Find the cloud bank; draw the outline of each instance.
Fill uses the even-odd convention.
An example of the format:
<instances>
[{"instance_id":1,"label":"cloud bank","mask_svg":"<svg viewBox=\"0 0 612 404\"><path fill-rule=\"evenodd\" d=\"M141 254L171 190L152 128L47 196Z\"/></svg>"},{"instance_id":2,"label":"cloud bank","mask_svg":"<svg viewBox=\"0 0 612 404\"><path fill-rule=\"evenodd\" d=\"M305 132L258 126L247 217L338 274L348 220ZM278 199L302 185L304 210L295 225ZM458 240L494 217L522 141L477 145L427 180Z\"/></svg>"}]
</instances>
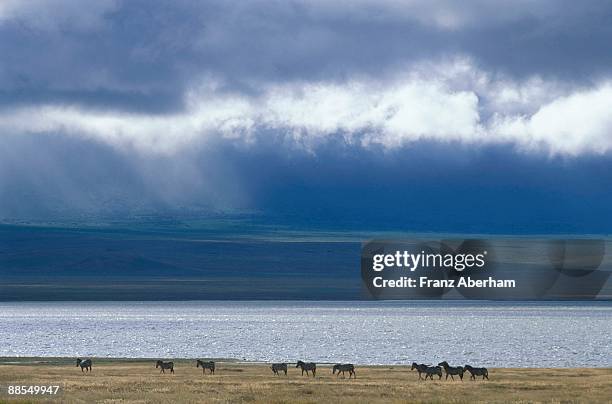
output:
<instances>
[{"instance_id":1,"label":"cloud bank","mask_svg":"<svg viewBox=\"0 0 612 404\"><path fill-rule=\"evenodd\" d=\"M101 0L87 6L75 0L24 1L0 1L0 217L26 217L32 214L121 212L128 215L135 212L244 209L284 212L315 217L333 211L336 218L348 211L357 216L377 209L381 201L365 197L393 189L391 179L411 184L405 200L387 197L388 211L401 215L414 210L425 219L431 200L446 200L435 212L454 212L463 190L457 187L462 175L490 192L472 189L462 205L468 210L478 206L478 197L510 200L500 215L525 200L524 212L556 213L550 219L574 223L583 206L575 198L598 194L597 216L608 215L611 195L598 193L607 181L600 173L612 160L612 52L612 6L607 2L541 1L485 2L366 0L332 2L315 0L228 2L207 1ZM556 180L560 174L565 180L562 190Z\"/></svg>"},{"instance_id":2,"label":"cloud bank","mask_svg":"<svg viewBox=\"0 0 612 404\"><path fill-rule=\"evenodd\" d=\"M350 78L340 83L320 82L293 82L259 85L251 95L223 89L224 83L212 78L185 94L185 109L178 112L160 114L97 110L77 104L24 106L6 109L0 113L0 131L13 134L62 133L89 138L119 148L128 148L144 153L175 154L193 145L222 140L251 144L266 136L282 137L295 147L301 147L316 153L316 146L332 137L360 147L381 146L387 149L404 147L419 141L457 142L474 146L492 144L513 144L519 152L541 152L552 155L606 154L612 149L612 85L607 81L590 88L568 89L558 83L532 77L524 82L496 79L463 59L449 63L412 67L390 79Z\"/></svg>"}]
</instances>

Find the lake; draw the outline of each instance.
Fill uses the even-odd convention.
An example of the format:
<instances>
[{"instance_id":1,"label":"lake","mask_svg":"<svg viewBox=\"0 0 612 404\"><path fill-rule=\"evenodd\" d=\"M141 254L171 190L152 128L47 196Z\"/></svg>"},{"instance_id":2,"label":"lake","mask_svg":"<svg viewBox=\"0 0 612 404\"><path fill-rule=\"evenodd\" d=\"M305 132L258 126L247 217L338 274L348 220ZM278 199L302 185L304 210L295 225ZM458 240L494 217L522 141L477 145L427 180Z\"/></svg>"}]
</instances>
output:
<instances>
[{"instance_id":1,"label":"lake","mask_svg":"<svg viewBox=\"0 0 612 404\"><path fill-rule=\"evenodd\" d=\"M413 361L435 363L445 360L452 364L472 363L492 367L612 367L612 302L542 303L444 301L436 302L368 302L222 301L195 301L191 302L54 302L0 303L0 356L76 356L154 358L232 358L251 361L295 361L299 359L320 362L352 362L360 364L408 364Z\"/></svg>"}]
</instances>

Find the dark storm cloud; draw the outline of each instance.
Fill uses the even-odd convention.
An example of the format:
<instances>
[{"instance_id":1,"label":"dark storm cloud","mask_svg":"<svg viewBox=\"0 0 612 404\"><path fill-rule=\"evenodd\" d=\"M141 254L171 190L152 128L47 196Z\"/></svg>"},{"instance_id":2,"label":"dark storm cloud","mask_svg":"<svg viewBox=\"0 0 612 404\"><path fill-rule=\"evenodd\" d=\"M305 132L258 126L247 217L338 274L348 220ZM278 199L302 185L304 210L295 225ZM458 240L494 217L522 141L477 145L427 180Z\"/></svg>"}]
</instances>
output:
<instances>
[{"instance_id":1,"label":"dark storm cloud","mask_svg":"<svg viewBox=\"0 0 612 404\"><path fill-rule=\"evenodd\" d=\"M507 231L542 220L542 230L558 225L561 231L602 231L609 228L610 196L605 185L609 177L598 175L609 162L612 97L612 53L608 51L612 36L612 3L559 1L467 2L433 1L254 1L250 2L184 1L97 1L86 5L76 0L21 1L7 0L0 3L0 218L130 214L164 212L253 210L290 217L296 222L324 221L366 227Z\"/></svg>"},{"instance_id":2,"label":"dark storm cloud","mask_svg":"<svg viewBox=\"0 0 612 404\"><path fill-rule=\"evenodd\" d=\"M157 111L181 108L185 91L211 73L224 79L227 85L242 91L251 91L254 82L281 82L289 80L343 80L357 74L378 76L387 74L417 60L435 60L457 55L466 55L489 71L520 77L533 75L556 76L579 82L587 82L604 74L612 61L612 53L606 52L612 33L612 5L608 2L486 2L397 2L393 1L319 2L286 1L222 2L154 1L100 2L91 11L76 2L54 1L50 2L10 2L0 10L0 104L50 102L89 104L98 107Z\"/></svg>"}]
</instances>

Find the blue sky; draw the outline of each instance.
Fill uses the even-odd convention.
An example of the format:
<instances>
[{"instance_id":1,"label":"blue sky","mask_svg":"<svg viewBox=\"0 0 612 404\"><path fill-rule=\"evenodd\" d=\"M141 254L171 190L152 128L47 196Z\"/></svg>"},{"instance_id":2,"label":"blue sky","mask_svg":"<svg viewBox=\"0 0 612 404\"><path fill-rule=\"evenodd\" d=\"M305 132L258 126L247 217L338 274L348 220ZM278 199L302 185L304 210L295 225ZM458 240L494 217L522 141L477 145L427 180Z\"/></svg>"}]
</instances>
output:
<instances>
[{"instance_id":1,"label":"blue sky","mask_svg":"<svg viewBox=\"0 0 612 404\"><path fill-rule=\"evenodd\" d=\"M0 219L11 221L25 219L44 220L71 217L131 217L136 214L162 214L255 212L297 225L319 224L350 228L512 233L535 232L608 233L612 227L612 72L612 2L515 1L511 2L387 1L254 1L241 3L200 1L97 1L87 5L75 0L23 1L5 0L0 5Z\"/></svg>"}]
</instances>

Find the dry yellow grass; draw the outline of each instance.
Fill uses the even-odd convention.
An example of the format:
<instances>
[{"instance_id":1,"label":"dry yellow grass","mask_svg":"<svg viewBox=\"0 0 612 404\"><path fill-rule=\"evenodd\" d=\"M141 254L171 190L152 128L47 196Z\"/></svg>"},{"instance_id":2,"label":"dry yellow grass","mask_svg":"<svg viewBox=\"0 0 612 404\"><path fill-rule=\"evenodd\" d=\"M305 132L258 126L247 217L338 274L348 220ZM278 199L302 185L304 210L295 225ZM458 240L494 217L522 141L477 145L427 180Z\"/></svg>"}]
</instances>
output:
<instances>
[{"instance_id":1,"label":"dry yellow grass","mask_svg":"<svg viewBox=\"0 0 612 404\"><path fill-rule=\"evenodd\" d=\"M218 363L216 375L202 375L201 369L196 369L194 361L176 361L176 374L160 374L153 361L95 361L92 374L84 374L73 364L62 363L28 364L0 364L0 384L4 390L8 384L62 384L63 392L57 400L70 403L178 403L217 402L281 403L322 402L345 403L405 402L484 403L498 402L549 403L574 402L612 402L612 369L490 369L490 381L471 381L467 378L463 381L419 381L416 373L402 366L357 367L357 380L342 379L332 375L330 366L319 365L316 378L301 377L299 369L290 368L288 376L275 377L267 365L243 363ZM0 401L17 402L2 395Z\"/></svg>"}]
</instances>

